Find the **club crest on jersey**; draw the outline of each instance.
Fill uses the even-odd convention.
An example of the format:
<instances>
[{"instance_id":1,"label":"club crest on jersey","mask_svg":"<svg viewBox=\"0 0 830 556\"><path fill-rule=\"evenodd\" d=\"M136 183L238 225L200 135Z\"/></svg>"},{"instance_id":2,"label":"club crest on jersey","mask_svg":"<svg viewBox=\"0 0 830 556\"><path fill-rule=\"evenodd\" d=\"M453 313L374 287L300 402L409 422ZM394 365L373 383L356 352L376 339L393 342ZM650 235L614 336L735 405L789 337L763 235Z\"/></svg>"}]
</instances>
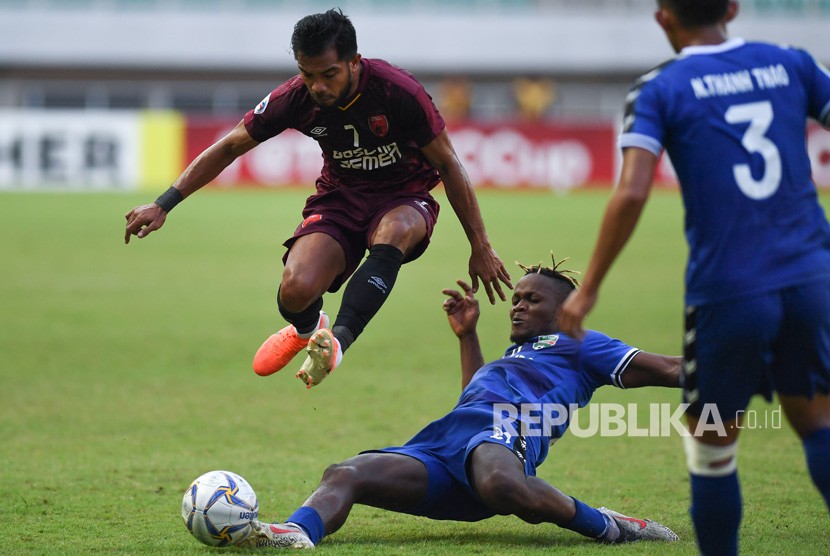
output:
<instances>
[{"instance_id":1,"label":"club crest on jersey","mask_svg":"<svg viewBox=\"0 0 830 556\"><path fill-rule=\"evenodd\" d=\"M556 334L552 335L539 336L536 341L532 346L533 350L538 350L554 346L557 342L560 335Z\"/></svg>"},{"instance_id":2,"label":"club crest on jersey","mask_svg":"<svg viewBox=\"0 0 830 556\"><path fill-rule=\"evenodd\" d=\"M301 225L302 228L304 228L311 224L312 224L321 220L323 215L319 214L314 214L304 219L304 220Z\"/></svg>"},{"instance_id":3,"label":"club crest on jersey","mask_svg":"<svg viewBox=\"0 0 830 556\"><path fill-rule=\"evenodd\" d=\"M261 114L264 112L268 105L270 98L270 94L269 94L258 104L254 111L255 114Z\"/></svg>"},{"instance_id":4,"label":"club crest on jersey","mask_svg":"<svg viewBox=\"0 0 830 556\"><path fill-rule=\"evenodd\" d=\"M386 136L389 130L389 124L387 119L385 115L381 114L377 115L369 116L368 120L369 126L371 130L376 136L381 137Z\"/></svg>"}]
</instances>

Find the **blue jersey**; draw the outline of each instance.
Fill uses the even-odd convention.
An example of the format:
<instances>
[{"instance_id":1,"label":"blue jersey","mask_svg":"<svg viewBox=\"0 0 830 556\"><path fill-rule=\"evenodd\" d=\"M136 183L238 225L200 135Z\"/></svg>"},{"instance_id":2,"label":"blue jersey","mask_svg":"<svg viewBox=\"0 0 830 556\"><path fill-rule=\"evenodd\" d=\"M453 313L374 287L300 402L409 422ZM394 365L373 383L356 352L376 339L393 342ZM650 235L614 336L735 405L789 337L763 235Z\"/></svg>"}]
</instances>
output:
<instances>
[{"instance_id":1,"label":"blue jersey","mask_svg":"<svg viewBox=\"0 0 830 556\"><path fill-rule=\"evenodd\" d=\"M690 251L686 274L686 302L690 305L705 304L830 278L830 228L817 198L805 141L807 117L830 128L830 74L807 53L798 49L733 39L719 45L687 47L675 58L638 79L628 96L620 147L640 147L659 155L664 147L677 173L686 211L685 232Z\"/></svg>"},{"instance_id":2,"label":"blue jersey","mask_svg":"<svg viewBox=\"0 0 830 556\"><path fill-rule=\"evenodd\" d=\"M478 370L462 393L457 407L488 403L507 403L517 407L523 404L558 404L567 408L574 404L584 408L598 387L611 384L622 388L621 374L639 350L596 331L588 331L582 341L560 334L535 337L526 343L511 346L502 358L485 365ZM568 421L550 431L552 439L561 437L569 425Z\"/></svg>"}]
</instances>

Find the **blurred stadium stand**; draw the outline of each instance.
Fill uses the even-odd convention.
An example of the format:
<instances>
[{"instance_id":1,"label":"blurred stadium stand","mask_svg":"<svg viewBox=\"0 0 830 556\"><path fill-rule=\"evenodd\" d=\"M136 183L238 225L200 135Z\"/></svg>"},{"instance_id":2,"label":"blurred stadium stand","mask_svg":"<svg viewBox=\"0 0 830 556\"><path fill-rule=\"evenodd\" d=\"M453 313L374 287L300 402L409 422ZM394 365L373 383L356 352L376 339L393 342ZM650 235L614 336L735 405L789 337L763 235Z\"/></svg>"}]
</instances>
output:
<instances>
[{"instance_id":1,"label":"blurred stadium stand","mask_svg":"<svg viewBox=\"0 0 830 556\"><path fill-rule=\"evenodd\" d=\"M188 113L239 115L257 103L273 86L297 71L288 45L293 24L304 15L339 5L354 20L362 55L384 58L416 73L440 104L445 100L464 110L464 116L484 120L511 118L526 112L548 119L615 119L621 110L623 95L633 78L673 55L652 16L656 0L217 0L0 0L0 108L172 108ZM830 60L830 0L743 0L741 15L731 29L734 36L791 43L810 49L826 65Z\"/></svg>"}]
</instances>

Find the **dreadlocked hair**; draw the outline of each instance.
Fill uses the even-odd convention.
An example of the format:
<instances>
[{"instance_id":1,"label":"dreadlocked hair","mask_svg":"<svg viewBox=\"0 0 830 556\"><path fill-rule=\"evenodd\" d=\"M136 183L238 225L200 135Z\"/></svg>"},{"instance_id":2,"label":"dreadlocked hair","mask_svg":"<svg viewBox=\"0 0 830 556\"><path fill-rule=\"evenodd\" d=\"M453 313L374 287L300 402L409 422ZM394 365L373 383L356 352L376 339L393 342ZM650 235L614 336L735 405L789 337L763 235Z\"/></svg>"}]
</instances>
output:
<instances>
[{"instance_id":1,"label":"dreadlocked hair","mask_svg":"<svg viewBox=\"0 0 830 556\"><path fill-rule=\"evenodd\" d=\"M541 262L536 265L528 266L517 261L516 264L524 271L525 275L534 274L540 274L548 277L558 283L561 283L566 286L568 291L575 289L580 285L575 275L581 274L579 272L567 269L560 269L561 265L566 262L569 258L565 258L557 262L553 252L551 252L552 267L545 267Z\"/></svg>"}]
</instances>

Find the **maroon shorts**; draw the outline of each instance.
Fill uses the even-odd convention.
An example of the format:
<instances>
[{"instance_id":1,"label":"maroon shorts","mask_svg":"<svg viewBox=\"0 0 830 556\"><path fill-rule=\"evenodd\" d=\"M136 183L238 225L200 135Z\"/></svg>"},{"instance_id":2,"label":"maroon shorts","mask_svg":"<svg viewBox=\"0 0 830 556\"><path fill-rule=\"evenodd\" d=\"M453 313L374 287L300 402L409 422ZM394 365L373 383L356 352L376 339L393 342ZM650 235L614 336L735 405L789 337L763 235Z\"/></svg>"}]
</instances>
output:
<instances>
[{"instance_id":1,"label":"maroon shorts","mask_svg":"<svg viewBox=\"0 0 830 556\"><path fill-rule=\"evenodd\" d=\"M313 233L324 233L335 239L344 250L346 261L345 271L335 279L328 289L329 292L336 292L358 267L369 247L369 241L384 215L397 207L405 205L415 207L424 218L427 229L426 236L402 262L406 263L415 260L424 253L429 243L439 212L439 205L428 192L414 192L364 193L344 188L339 188L313 195L308 198L302 213L304 220L296 229L293 236L283 243L288 248L283 258L284 264L293 243L300 237Z\"/></svg>"}]
</instances>

